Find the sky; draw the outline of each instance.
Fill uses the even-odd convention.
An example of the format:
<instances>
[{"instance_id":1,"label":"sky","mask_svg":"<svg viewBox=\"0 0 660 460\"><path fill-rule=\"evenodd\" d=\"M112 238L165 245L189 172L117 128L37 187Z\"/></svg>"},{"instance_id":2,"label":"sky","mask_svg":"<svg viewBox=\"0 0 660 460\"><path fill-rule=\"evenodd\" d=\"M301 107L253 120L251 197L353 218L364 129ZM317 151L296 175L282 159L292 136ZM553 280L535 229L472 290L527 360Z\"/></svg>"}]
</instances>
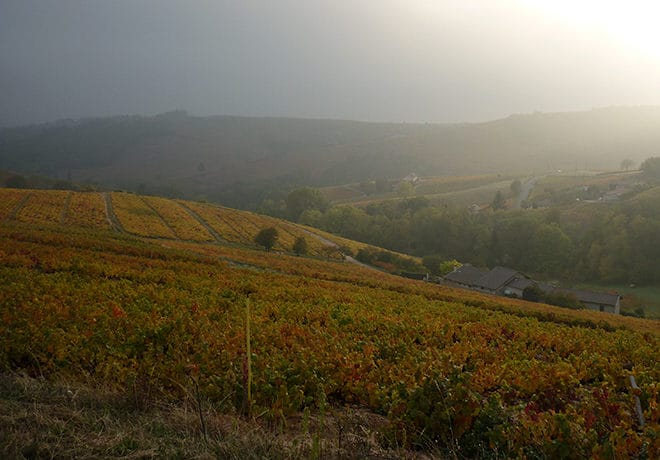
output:
<instances>
[{"instance_id":1,"label":"sky","mask_svg":"<svg viewBox=\"0 0 660 460\"><path fill-rule=\"evenodd\" d=\"M281 116L403 122L475 122L503 117L516 113L572 111L609 106L660 105L660 5L653 1L563 0L185 0L0 0L0 127L64 119L127 114L149 115L180 109L195 115Z\"/></svg>"}]
</instances>

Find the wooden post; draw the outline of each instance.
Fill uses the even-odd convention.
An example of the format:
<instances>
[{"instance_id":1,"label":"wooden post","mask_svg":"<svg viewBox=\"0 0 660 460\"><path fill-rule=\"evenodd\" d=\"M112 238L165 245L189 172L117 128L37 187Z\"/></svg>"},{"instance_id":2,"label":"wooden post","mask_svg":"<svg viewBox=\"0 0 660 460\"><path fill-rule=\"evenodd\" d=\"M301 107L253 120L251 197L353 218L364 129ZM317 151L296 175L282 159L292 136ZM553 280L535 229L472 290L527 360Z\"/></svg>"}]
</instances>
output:
<instances>
[{"instance_id":1,"label":"wooden post","mask_svg":"<svg viewBox=\"0 0 660 460\"><path fill-rule=\"evenodd\" d=\"M635 410L637 415L640 428L644 428L645 422L643 412L641 406L640 400L638 394L641 390L637 385L634 376L630 374L629 378L630 382L632 388L635 401Z\"/></svg>"}]
</instances>

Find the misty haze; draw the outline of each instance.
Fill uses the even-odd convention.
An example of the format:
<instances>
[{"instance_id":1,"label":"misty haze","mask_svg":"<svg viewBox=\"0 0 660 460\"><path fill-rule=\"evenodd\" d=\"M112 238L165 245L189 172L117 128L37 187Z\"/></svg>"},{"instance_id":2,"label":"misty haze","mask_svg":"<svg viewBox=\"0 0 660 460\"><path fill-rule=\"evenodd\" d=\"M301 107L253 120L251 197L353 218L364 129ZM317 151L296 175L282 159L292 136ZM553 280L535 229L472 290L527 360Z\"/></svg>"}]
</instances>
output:
<instances>
[{"instance_id":1,"label":"misty haze","mask_svg":"<svg viewBox=\"0 0 660 460\"><path fill-rule=\"evenodd\" d=\"M4 458L626 458L659 458L660 318L660 28L660 7L651 2L511 0L277 1L63 0L56 2L2 0L0 4L0 456Z\"/></svg>"}]
</instances>

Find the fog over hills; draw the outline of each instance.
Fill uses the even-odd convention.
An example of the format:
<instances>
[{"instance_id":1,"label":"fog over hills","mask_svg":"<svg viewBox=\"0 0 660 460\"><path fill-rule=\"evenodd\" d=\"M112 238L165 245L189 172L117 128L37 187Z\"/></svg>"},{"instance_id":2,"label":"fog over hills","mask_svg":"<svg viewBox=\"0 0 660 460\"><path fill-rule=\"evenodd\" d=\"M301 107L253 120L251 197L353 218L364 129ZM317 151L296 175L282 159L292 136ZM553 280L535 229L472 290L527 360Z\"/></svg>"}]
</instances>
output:
<instances>
[{"instance_id":1,"label":"fog over hills","mask_svg":"<svg viewBox=\"0 0 660 460\"><path fill-rule=\"evenodd\" d=\"M400 178L411 172L421 175L460 175L486 173L536 173L559 169L615 169L625 157L637 162L660 151L660 107L597 109L585 112L524 114L483 123L465 124L442 124L374 123L338 120L240 117L226 116L196 117L180 111L150 117L128 116L62 121L0 130L0 168L23 174L37 174L80 182L92 182L101 186L194 198L204 198L229 204L248 206L255 203L241 202L241 195L274 187L307 185L316 186L340 184L380 178Z\"/></svg>"}]
</instances>

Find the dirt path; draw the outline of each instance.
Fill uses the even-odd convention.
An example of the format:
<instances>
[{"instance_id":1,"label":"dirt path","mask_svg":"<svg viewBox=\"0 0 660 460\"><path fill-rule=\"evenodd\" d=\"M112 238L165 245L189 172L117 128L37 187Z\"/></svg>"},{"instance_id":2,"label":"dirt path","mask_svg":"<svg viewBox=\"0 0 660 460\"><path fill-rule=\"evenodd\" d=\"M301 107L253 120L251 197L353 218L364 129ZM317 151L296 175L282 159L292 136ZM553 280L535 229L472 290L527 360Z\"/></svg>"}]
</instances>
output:
<instances>
[{"instance_id":1,"label":"dirt path","mask_svg":"<svg viewBox=\"0 0 660 460\"><path fill-rule=\"evenodd\" d=\"M25 205L32 195L31 193L28 193L18 202L6 218L6 220L11 220L15 219L17 215L20 211Z\"/></svg>"},{"instance_id":2,"label":"dirt path","mask_svg":"<svg viewBox=\"0 0 660 460\"><path fill-rule=\"evenodd\" d=\"M173 239L181 239L177 234L173 227L168 223L165 220L161 214L142 196L140 196L141 201L157 216L160 221L165 227L169 229L173 236Z\"/></svg>"},{"instance_id":3,"label":"dirt path","mask_svg":"<svg viewBox=\"0 0 660 460\"><path fill-rule=\"evenodd\" d=\"M117 231L122 232L126 232L114 213L112 205L111 195L107 192L103 192L102 196L104 200L105 208L106 218L111 228Z\"/></svg>"},{"instance_id":4,"label":"dirt path","mask_svg":"<svg viewBox=\"0 0 660 460\"><path fill-rule=\"evenodd\" d=\"M60 219L60 224L64 225L66 221L67 216L69 212L71 202L73 193L74 192L70 191L67 196L66 199L64 206L60 214L59 221Z\"/></svg>"},{"instance_id":5,"label":"dirt path","mask_svg":"<svg viewBox=\"0 0 660 460\"><path fill-rule=\"evenodd\" d=\"M205 220L194 211L183 203L177 201L178 204L192 217L209 232L210 235L219 243L226 242Z\"/></svg>"},{"instance_id":6,"label":"dirt path","mask_svg":"<svg viewBox=\"0 0 660 460\"><path fill-rule=\"evenodd\" d=\"M309 230L302 228L302 230L319 241L326 246L338 249L340 245L328 239ZM357 260L351 256L341 253L345 261L368 269L377 270L376 268L363 263Z\"/></svg>"}]
</instances>

